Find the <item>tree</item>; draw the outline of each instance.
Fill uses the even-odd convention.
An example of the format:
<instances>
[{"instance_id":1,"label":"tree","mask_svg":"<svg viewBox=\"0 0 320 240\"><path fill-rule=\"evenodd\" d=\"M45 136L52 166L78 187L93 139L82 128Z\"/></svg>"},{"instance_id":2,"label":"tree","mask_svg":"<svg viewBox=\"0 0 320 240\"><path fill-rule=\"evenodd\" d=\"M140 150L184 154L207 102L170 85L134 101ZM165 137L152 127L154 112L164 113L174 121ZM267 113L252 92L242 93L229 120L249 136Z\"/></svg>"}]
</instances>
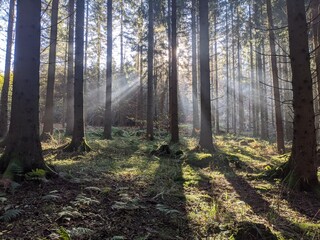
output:
<instances>
[{"instance_id":1,"label":"tree","mask_svg":"<svg viewBox=\"0 0 320 240\"><path fill-rule=\"evenodd\" d=\"M5 64L4 77L4 82L1 93L0 106L0 137L5 137L7 133L8 129L8 99L10 82L11 62L11 56L13 39L12 34L13 36L14 13L15 7L15 0L10 0L9 18L8 22L7 35L7 40Z\"/></svg>"},{"instance_id":2,"label":"tree","mask_svg":"<svg viewBox=\"0 0 320 240\"><path fill-rule=\"evenodd\" d=\"M149 0L149 5L148 16L149 20L148 27L148 57L147 55L148 63L148 80L147 107L147 137L150 141L154 139L153 125L154 109L154 103L153 101L154 97L154 93L153 89L154 85L153 76L153 68L154 46L154 28L153 30L154 25L153 0Z\"/></svg>"},{"instance_id":3,"label":"tree","mask_svg":"<svg viewBox=\"0 0 320 240\"><path fill-rule=\"evenodd\" d=\"M69 20L68 46L68 58L67 85L67 89L66 87L67 95L66 120L67 120L66 125L66 135L71 135L73 131L74 116L73 112L74 100L74 91L73 87L74 81L74 68L73 70L74 64L74 12L75 10L74 5L74 0L69 0L68 8Z\"/></svg>"},{"instance_id":4,"label":"tree","mask_svg":"<svg viewBox=\"0 0 320 240\"><path fill-rule=\"evenodd\" d=\"M196 134L197 129L199 129L199 115L198 94L198 90L197 69L197 48L196 43L197 39L196 34L196 0L192 0L191 16L192 18L191 22L192 40L192 92L193 112L193 128L192 135L195 136Z\"/></svg>"},{"instance_id":5,"label":"tree","mask_svg":"<svg viewBox=\"0 0 320 240\"><path fill-rule=\"evenodd\" d=\"M171 47L172 45L172 58L171 62L172 66L171 68L172 74L171 72L170 78L169 85L170 83L169 92L170 90L169 96L170 118L171 122L170 123L171 138L171 142L175 143L179 142L178 116L178 90L177 57L177 21L176 23L177 15L177 5L176 0L172 0L172 12L171 16L172 32L171 40L172 42Z\"/></svg>"},{"instance_id":6,"label":"tree","mask_svg":"<svg viewBox=\"0 0 320 240\"><path fill-rule=\"evenodd\" d=\"M200 139L199 143L200 147L206 149L210 151L214 151L211 122L211 114L210 91L210 80L209 57L209 34L208 11L208 0L200 0L199 3L200 25L200 70L201 92L201 116L200 135Z\"/></svg>"},{"instance_id":7,"label":"tree","mask_svg":"<svg viewBox=\"0 0 320 240\"><path fill-rule=\"evenodd\" d=\"M316 159L316 140L313 103L312 83L312 79L310 67L310 56L308 46L308 32L305 9L304 1L296 0L287 0L289 38L290 54L292 73L293 101L294 114L293 129L293 138L292 151L285 174L284 180L288 185L289 187L301 190L313 190L318 185L317 168L315 163Z\"/></svg>"},{"instance_id":8,"label":"tree","mask_svg":"<svg viewBox=\"0 0 320 240\"><path fill-rule=\"evenodd\" d=\"M74 91L74 126L71 143L65 147L64 151L90 151L90 147L86 144L84 133L84 127L83 104L83 79L84 47L84 16L85 4L84 0L76 0L76 20L75 43L75 68Z\"/></svg>"},{"instance_id":9,"label":"tree","mask_svg":"<svg viewBox=\"0 0 320 240\"><path fill-rule=\"evenodd\" d=\"M267 0L267 10L269 26L269 36L271 55L272 72L274 97L276 125L277 143L277 148L279 153L283 153L285 149L284 142L284 134L281 110L280 93L278 75L278 71L276 55L275 44L275 35L273 30L274 28L273 20L272 15L272 10L271 0Z\"/></svg>"},{"instance_id":10,"label":"tree","mask_svg":"<svg viewBox=\"0 0 320 240\"><path fill-rule=\"evenodd\" d=\"M107 80L106 89L106 98L104 128L104 136L107 140L112 138L112 86L112 44L113 46L112 37L112 0L108 0L107 5L107 63L106 82Z\"/></svg>"},{"instance_id":11,"label":"tree","mask_svg":"<svg viewBox=\"0 0 320 240\"><path fill-rule=\"evenodd\" d=\"M55 71L56 69L56 50L57 42L58 18L59 0L53 0L52 3L51 20L50 43L49 57L48 74L47 89L44 122L43 131L40 139L45 140L50 139L50 134L51 136L53 132L53 128L54 96Z\"/></svg>"},{"instance_id":12,"label":"tree","mask_svg":"<svg viewBox=\"0 0 320 240\"><path fill-rule=\"evenodd\" d=\"M3 175L3 177L14 178L16 173L23 174L38 168L49 170L45 163L43 158L39 135L39 77L40 55L40 28L41 0L17 0L16 36L14 60L14 71L13 92L11 120L5 151L0 160L0 171Z\"/></svg>"}]
</instances>

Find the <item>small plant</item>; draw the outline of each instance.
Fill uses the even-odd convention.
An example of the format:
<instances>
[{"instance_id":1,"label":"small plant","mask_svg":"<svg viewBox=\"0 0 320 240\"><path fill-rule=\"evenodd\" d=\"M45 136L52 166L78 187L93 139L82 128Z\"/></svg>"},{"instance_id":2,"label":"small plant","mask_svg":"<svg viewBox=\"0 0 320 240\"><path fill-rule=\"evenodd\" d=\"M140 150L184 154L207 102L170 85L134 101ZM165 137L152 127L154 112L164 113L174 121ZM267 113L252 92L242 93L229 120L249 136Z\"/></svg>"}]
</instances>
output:
<instances>
[{"instance_id":1,"label":"small plant","mask_svg":"<svg viewBox=\"0 0 320 240\"><path fill-rule=\"evenodd\" d=\"M18 209L8 209L10 210L6 210L4 214L0 217L0 221L6 222L10 222L16 219L22 215L23 211L24 210Z\"/></svg>"},{"instance_id":2,"label":"small plant","mask_svg":"<svg viewBox=\"0 0 320 240\"><path fill-rule=\"evenodd\" d=\"M38 169L33 170L30 172L25 174L25 176L26 180L33 181L43 181L47 178L45 178L46 174L46 171L44 169L40 169L36 168Z\"/></svg>"}]
</instances>

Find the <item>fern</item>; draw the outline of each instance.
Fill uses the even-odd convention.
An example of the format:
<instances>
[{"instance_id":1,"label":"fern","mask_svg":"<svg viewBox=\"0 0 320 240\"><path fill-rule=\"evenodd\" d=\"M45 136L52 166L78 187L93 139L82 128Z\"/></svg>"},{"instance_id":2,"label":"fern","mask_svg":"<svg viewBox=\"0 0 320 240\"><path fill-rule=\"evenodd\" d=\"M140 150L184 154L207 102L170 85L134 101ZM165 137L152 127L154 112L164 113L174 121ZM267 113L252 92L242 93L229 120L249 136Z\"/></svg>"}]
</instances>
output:
<instances>
[{"instance_id":1,"label":"fern","mask_svg":"<svg viewBox=\"0 0 320 240\"><path fill-rule=\"evenodd\" d=\"M24 210L18 209L10 209L6 211L5 212L0 218L1 221L5 222L9 222L17 218L22 215L23 211Z\"/></svg>"},{"instance_id":2,"label":"fern","mask_svg":"<svg viewBox=\"0 0 320 240\"><path fill-rule=\"evenodd\" d=\"M60 212L59 211L58 216L59 216L57 220L62 219L69 221L72 219L78 218L83 216L82 215L80 212L79 212L73 209L73 208L69 206L62 209L64 210Z\"/></svg>"},{"instance_id":3,"label":"fern","mask_svg":"<svg viewBox=\"0 0 320 240\"><path fill-rule=\"evenodd\" d=\"M45 180L46 172L44 169L40 169L36 168L38 169L33 170L30 172L25 174L26 180L41 181Z\"/></svg>"},{"instance_id":4,"label":"fern","mask_svg":"<svg viewBox=\"0 0 320 240\"><path fill-rule=\"evenodd\" d=\"M156 207L156 209L160 211L161 212L165 213L167 215L180 214L181 212L175 209L171 209L167 206L162 204L157 204Z\"/></svg>"},{"instance_id":5,"label":"fern","mask_svg":"<svg viewBox=\"0 0 320 240\"><path fill-rule=\"evenodd\" d=\"M77 239L87 237L93 234L94 232L94 231L88 228L78 227L76 228L72 228L70 231L70 236Z\"/></svg>"},{"instance_id":6,"label":"fern","mask_svg":"<svg viewBox=\"0 0 320 240\"><path fill-rule=\"evenodd\" d=\"M94 192L102 192L102 191L99 187L89 186L90 187L86 187L85 190L87 190L91 192L91 191Z\"/></svg>"},{"instance_id":7,"label":"fern","mask_svg":"<svg viewBox=\"0 0 320 240\"><path fill-rule=\"evenodd\" d=\"M61 227L57 230L57 234L59 235L59 239L64 240L71 240L71 238L69 234L65 228Z\"/></svg>"},{"instance_id":8,"label":"fern","mask_svg":"<svg viewBox=\"0 0 320 240\"><path fill-rule=\"evenodd\" d=\"M71 202L75 205L78 206L84 205L88 205L89 207L89 205L98 204L100 203L97 199L93 198L86 197L84 194L80 194L76 197L75 201Z\"/></svg>"},{"instance_id":9,"label":"fern","mask_svg":"<svg viewBox=\"0 0 320 240\"><path fill-rule=\"evenodd\" d=\"M55 194L48 194L44 196L43 195L42 200L49 201L55 201L53 202L60 200L61 198L59 195Z\"/></svg>"}]
</instances>

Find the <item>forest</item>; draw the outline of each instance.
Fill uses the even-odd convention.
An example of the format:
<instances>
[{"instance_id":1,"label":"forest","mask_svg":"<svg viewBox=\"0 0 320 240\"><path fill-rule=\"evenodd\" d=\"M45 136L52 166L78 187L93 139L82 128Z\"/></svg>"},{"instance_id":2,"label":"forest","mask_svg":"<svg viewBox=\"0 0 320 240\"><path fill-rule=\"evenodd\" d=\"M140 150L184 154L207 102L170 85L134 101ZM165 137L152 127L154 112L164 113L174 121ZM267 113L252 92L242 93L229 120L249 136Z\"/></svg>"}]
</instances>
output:
<instances>
[{"instance_id":1,"label":"forest","mask_svg":"<svg viewBox=\"0 0 320 240\"><path fill-rule=\"evenodd\" d=\"M119 240L126 239L144 240L151 239L291 240L301 239L320 240L320 188L319 184L320 126L320 1L314 0L0 0L0 239L62 240L101 239Z\"/></svg>"}]
</instances>

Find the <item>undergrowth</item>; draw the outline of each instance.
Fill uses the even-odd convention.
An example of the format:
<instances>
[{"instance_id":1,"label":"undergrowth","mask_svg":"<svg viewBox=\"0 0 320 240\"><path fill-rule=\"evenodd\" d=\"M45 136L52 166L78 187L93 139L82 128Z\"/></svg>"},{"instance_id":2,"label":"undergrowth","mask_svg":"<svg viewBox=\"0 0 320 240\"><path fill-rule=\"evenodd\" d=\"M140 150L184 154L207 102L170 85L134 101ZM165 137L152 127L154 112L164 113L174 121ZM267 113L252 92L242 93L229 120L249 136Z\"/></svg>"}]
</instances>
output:
<instances>
[{"instance_id":1,"label":"undergrowth","mask_svg":"<svg viewBox=\"0 0 320 240\"><path fill-rule=\"evenodd\" d=\"M271 182L258 177L264 172L286 161L286 155L277 155L275 145L256 139L229 135L217 136L214 142L220 150L215 155L197 150L198 139L189 137L189 128L184 125L180 144L169 145L170 137L168 133L161 131L155 133L156 139L152 141L146 141L144 131L133 128L113 128L113 140L104 140L101 128L91 128L87 133L87 140L93 151L85 154L64 153L58 148L69 141L59 130L51 137L52 142L43 143L46 161L56 169L60 176L59 180L39 181L43 177L40 169L26 175L29 181L15 192L3 192L0 197L0 220L4 222L0 230L0 235L5 239L17 239L25 237L33 239L320 239L319 214L314 208L302 205L308 196L288 193L278 182ZM169 147L166 152L156 152L163 146ZM27 224L29 231L23 230Z\"/></svg>"}]
</instances>

